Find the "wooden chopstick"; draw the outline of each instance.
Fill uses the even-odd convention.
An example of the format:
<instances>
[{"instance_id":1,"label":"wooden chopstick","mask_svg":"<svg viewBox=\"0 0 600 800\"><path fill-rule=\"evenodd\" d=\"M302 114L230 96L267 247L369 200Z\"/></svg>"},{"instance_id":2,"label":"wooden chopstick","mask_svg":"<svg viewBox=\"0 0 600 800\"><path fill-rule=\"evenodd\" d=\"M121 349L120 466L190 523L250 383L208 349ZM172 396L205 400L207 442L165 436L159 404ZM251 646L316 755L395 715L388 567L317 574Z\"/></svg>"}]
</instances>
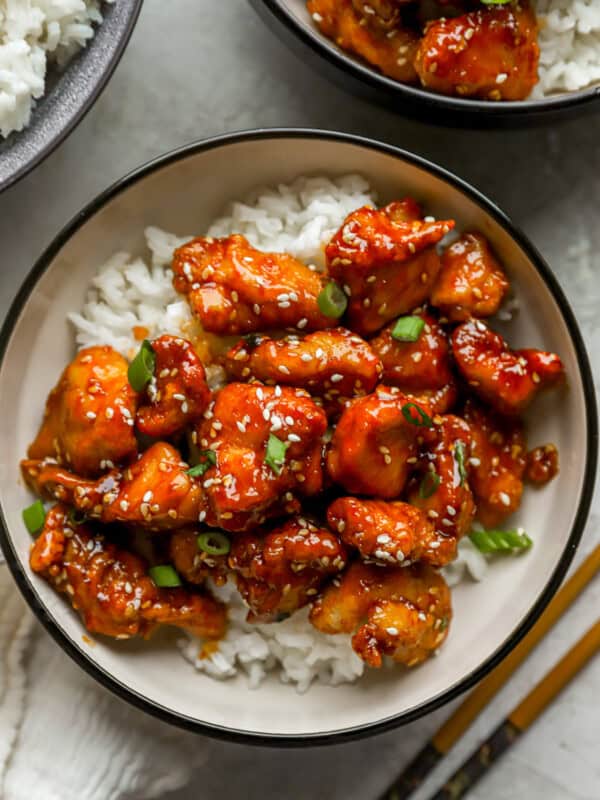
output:
<instances>
[{"instance_id":1,"label":"wooden chopstick","mask_svg":"<svg viewBox=\"0 0 600 800\"><path fill-rule=\"evenodd\" d=\"M530 631L503 661L485 678L481 681L406 768L391 787L381 796L380 800L405 800L416 790L468 728L473 721L508 680L529 654L572 604L600 569L600 544L590 554L558 592Z\"/></svg>"},{"instance_id":2,"label":"wooden chopstick","mask_svg":"<svg viewBox=\"0 0 600 800\"><path fill-rule=\"evenodd\" d=\"M487 739L460 767L439 792L434 795L432 800L461 800L477 782L506 751L522 733L528 729L555 698L600 649L600 619L543 678Z\"/></svg>"}]
</instances>

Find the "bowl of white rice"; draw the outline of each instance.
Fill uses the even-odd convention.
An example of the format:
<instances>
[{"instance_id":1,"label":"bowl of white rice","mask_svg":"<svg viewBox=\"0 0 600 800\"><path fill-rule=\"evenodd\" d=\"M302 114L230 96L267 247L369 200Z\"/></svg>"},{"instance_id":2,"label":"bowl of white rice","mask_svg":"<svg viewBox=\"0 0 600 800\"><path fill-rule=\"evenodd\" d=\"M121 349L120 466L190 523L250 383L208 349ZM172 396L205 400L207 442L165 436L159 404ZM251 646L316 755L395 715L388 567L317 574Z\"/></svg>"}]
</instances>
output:
<instances>
[{"instance_id":1,"label":"bowl of white rice","mask_svg":"<svg viewBox=\"0 0 600 800\"><path fill-rule=\"evenodd\" d=\"M30 0L23 2L0 1L0 191L8 187L44 159L72 130L94 103L116 67L132 33L142 4L142 0Z\"/></svg>"},{"instance_id":2,"label":"bowl of white rice","mask_svg":"<svg viewBox=\"0 0 600 800\"><path fill-rule=\"evenodd\" d=\"M515 125L546 124L600 108L600 2L596 0L530 0L539 26L538 42L540 51L537 83L528 99L516 101L496 101L441 95L417 86L401 83L385 75L365 61L344 50L323 34L309 13L306 0L250 0L251 4L269 27L294 51L319 73L349 92L382 105L388 110L436 124L475 127L502 127Z\"/></svg>"},{"instance_id":3,"label":"bowl of white rice","mask_svg":"<svg viewBox=\"0 0 600 800\"><path fill-rule=\"evenodd\" d=\"M16 585L53 638L84 670L117 695L163 720L200 733L253 743L304 745L331 742L385 730L424 715L468 689L507 655L538 617L561 582L581 536L593 491L597 444L597 422L591 370L575 318L552 273L532 245L494 205L460 179L418 157L386 145L343 134L300 130L275 130L235 134L191 145L138 169L98 197L61 231L33 268L14 303L0 335L0 435L2 442L0 498L0 543ZM171 260L174 247L192 235L243 233L257 249L286 251L318 267L323 261L323 247L349 212L366 203L385 203L407 195L420 201L428 214L455 218L459 229L482 230L505 265L516 293L495 324L515 345L541 346L561 354L568 377L569 389L544 396L527 422L531 442L553 441L561 454L561 471L544 490L528 492L513 522L526 529L535 544L524 556L487 560L467 542L445 575L453 590L453 629L438 655L417 668L368 670L352 650L348 637L322 634L308 623L307 608L278 623L247 624L245 606L232 584L214 589L229 605L229 629L216 650L201 653L201 643L177 630L162 632L148 641L90 639L75 612L27 565L31 542L20 513L32 500L19 475L19 459L33 437L42 414L47 391L79 347L107 343L128 356L139 347L134 330L143 327L151 338L165 332L182 334L190 324L190 308L172 288Z\"/></svg>"}]
</instances>

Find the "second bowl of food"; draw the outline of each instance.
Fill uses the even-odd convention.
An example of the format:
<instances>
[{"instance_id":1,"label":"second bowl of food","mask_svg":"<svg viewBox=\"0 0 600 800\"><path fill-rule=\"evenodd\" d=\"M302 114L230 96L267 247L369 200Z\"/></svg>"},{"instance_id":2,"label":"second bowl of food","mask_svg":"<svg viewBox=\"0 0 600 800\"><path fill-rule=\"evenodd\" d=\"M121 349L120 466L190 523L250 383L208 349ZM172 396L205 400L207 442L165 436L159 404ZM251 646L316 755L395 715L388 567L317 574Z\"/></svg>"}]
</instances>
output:
<instances>
[{"instance_id":1,"label":"second bowl of food","mask_svg":"<svg viewBox=\"0 0 600 800\"><path fill-rule=\"evenodd\" d=\"M600 90L600 8L594 0L374 0L252 0L252 4L265 20L291 47L312 59L315 67L348 90L382 103L388 109L446 124L499 126L517 123L546 123L579 111L597 109Z\"/></svg>"},{"instance_id":2,"label":"second bowl of food","mask_svg":"<svg viewBox=\"0 0 600 800\"><path fill-rule=\"evenodd\" d=\"M16 301L3 331L0 388L3 481L0 496L3 550L23 594L60 645L101 683L151 713L197 731L261 742L333 741L407 722L464 691L508 653L545 606L566 570L582 532L592 492L597 440L592 380L577 324L552 274L532 246L490 202L445 171L392 147L334 133L277 131L239 134L190 146L136 171L83 210L41 257Z\"/></svg>"}]
</instances>

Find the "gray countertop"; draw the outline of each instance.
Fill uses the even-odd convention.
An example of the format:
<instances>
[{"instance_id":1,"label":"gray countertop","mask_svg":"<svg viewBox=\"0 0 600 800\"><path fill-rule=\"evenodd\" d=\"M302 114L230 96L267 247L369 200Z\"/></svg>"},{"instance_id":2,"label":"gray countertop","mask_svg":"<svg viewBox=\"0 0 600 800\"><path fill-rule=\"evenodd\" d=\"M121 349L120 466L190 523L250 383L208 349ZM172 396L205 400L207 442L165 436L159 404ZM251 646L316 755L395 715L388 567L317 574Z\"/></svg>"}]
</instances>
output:
<instances>
[{"instance_id":1,"label":"gray countertop","mask_svg":"<svg viewBox=\"0 0 600 800\"><path fill-rule=\"evenodd\" d=\"M554 268L580 321L599 381L600 367L600 114L546 130L487 132L438 129L402 119L343 94L294 57L265 28L244 0L146 0L137 29L121 64L100 101L66 143L39 168L0 197L0 310L4 313L27 271L61 226L98 192L141 162L192 140L249 127L296 126L338 129L389 141L440 163L470 181L500 205L524 229ZM213 742L197 742L210 751L209 766L197 774L193 786L172 796L172 800L248 798L373 800L448 713L449 708L387 735L332 748L279 751ZM596 659L472 794L473 800L502 800L510 798L599 800L600 794L600 705L600 659ZM595 620L600 603L600 584L592 587L491 705L420 794L423 800L577 637ZM599 540L597 501L577 560Z\"/></svg>"}]
</instances>

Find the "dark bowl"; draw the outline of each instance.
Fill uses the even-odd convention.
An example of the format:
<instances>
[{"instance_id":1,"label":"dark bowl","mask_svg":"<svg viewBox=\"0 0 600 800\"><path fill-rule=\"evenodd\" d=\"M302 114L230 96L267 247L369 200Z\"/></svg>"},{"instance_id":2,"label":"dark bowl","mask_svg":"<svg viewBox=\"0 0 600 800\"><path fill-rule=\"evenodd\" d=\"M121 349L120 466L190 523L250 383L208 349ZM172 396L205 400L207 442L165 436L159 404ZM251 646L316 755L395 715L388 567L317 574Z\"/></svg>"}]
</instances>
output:
<instances>
[{"instance_id":1,"label":"dark bowl","mask_svg":"<svg viewBox=\"0 0 600 800\"><path fill-rule=\"evenodd\" d=\"M120 0L116 3L103 6L103 22L96 29L94 38L72 59L64 70L49 69L46 78L46 93L35 105L29 126L20 132L15 131L4 140L0 140L0 192L25 175L51 153L79 123L99 96L120 60L136 23L143 0Z\"/></svg>"},{"instance_id":2,"label":"dark bowl","mask_svg":"<svg viewBox=\"0 0 600 800\"><path fill-rule=\"evenodd\" d=\"M384 106L387 110L439 125L486 128L544 125L600 109L600 85L541 99L512 102L496 102L448 97L419 88L403 84L385 76L364 62L346 53L321 33L311 21L304 0L250 0L251 4L263 20L291 49L316 70L346 91Z\"/></svg>"}]
</instances>

